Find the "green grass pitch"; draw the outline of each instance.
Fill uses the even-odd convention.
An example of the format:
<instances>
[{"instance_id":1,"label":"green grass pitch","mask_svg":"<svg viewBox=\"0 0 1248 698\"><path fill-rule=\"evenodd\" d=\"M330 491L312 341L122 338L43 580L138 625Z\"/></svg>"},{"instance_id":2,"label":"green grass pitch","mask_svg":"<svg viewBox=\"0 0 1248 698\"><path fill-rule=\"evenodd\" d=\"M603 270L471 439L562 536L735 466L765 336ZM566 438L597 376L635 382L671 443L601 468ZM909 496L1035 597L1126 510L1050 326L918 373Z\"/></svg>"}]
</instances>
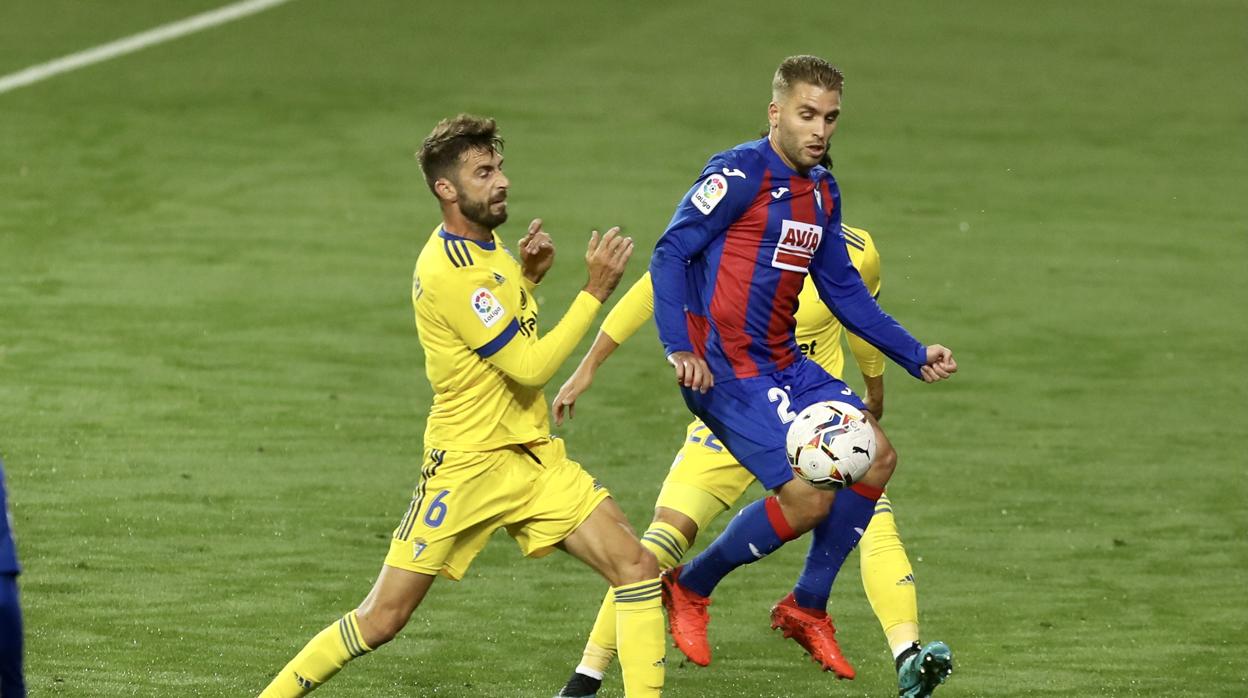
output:
<instances>
[{"instance_id":1,"label":"green grass pitch","mask_svg":"<svg viewBox=\"0 0 1248 698\"><path fill-rule=\"evenodd\" d=\"M311 635L357 603L370 586L417 476L428 391L408 297L414 254L439 217L411 154L436 119L465 109L499 118L513 188L509 240L540 215L560 248L541 298L548 327L582 284L582 246L589 228L622 224L639 242L632 277L707 155L752 137L763 124L771 71L786 54L818 52L846 70L845 115L832 147L849 223L873 231L883 253L884 305L923 339L951 345L963 369L953 382L930 388L889 369L886 426L902 458L891 491L918 580L924 636L953 646L958 670L939 696L1240 696L1248 694L1248 487L1244 475L1248 277L1248 105L1243 88L1248 7L1234 0L1065 2L527 3L300 0L248 19L0 95L0 437L20 550L31 696L253 696ZM604 584L565 555L528 562L500 535L460 584L439 582L398 641L351 666L317 696L550 696L577 660ZM895 693L891 660L851 560L833 592L833 611L858 680L837 683L767 628L767 608L792 584L806 547L799 543L726 579L712 608L716 661L708 670L685 665L669 650L669 696L886 696ZM616 355L564 434L572 454L611 487L636 526L643 525L687 418L651 328ZM0 11L0 75L214 7L216 0L8 0ZM623 695L615 672L603 697Z\"/></svg>"}]
</instances>

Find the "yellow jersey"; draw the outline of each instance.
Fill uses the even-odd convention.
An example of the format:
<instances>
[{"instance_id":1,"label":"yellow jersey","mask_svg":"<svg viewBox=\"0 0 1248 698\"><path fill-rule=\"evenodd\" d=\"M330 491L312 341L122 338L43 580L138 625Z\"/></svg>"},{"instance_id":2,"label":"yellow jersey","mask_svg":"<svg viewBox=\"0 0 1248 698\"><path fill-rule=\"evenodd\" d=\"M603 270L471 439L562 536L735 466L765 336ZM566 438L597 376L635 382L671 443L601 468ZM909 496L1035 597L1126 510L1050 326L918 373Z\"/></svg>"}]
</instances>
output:
<instances>
[{"instance_id":1,"label":"yellow jersey","mask_svg":"<svg viewBox=\"0 0 1248 698\"><path fill-rule=\"evenodd\" d=\"M419 338L425 354L425 370L435 396L425 428L425 448L458 451L487 451L514 444L526 444L549 436L548 409L542 388L586 333L601 303L583 290L555 328L539 339L537 327L538 304L533 292L536 285L529 281L496 232L489 243L454 235L441 227L434 230L418 257L413 279L412 299Z\"/></svg>"},{"instance_id":2,"label":"yellow jersey","mask_svg":"<svg viewBox=\"0 0 1248 698\"><path fill-rule=\"evenodd\" d=\"M843 378L844 355L840 341L842 334L846 335L860 369L865 376L875 377L884 374L885 357L878 349L854 335L847 332L820 298L808 276L799 294L799 306L796 312L796 340L802 353L817 362L834 377ZM620 345L653 315L654 300L651 280L648 272L629 289L608 315L600 329ZM872 295L878 297L881 286L879 253L870 234L865 230L842 225L842 236L851 260Z\"/></svg>"}]
</instances>

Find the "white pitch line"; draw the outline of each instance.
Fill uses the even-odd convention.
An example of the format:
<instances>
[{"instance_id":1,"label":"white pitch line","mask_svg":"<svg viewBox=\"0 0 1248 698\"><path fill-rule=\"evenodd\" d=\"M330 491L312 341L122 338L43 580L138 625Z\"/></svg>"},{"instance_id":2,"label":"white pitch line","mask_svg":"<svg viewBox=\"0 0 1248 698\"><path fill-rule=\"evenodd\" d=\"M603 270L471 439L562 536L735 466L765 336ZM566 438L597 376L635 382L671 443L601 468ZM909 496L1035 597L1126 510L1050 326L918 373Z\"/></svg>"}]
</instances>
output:
<instances>
[{"instance_id":1,"label":"white pitch line","mask_svg":"<svg viewBox=\"0 0 1248 698\"><path fill-rule=\"evenodd\" d=\"M147 31L24 69L0 78L0 94L47 79L56 75L108 60L258 13L291 0L246 0L157 27Z\"/></svg>"}]
</instances>

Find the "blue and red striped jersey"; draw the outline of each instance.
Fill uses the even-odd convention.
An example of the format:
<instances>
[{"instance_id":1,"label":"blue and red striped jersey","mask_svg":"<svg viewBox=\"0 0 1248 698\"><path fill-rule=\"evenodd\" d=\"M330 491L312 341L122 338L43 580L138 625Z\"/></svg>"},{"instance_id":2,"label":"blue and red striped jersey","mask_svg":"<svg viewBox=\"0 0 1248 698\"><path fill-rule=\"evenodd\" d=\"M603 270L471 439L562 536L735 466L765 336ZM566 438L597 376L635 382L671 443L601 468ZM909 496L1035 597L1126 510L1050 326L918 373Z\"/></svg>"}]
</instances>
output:
<instances>
[{"instance_id":1,"label":"blue and red striped jersey","mask_svg":"<svg viewBox=\"0 0 1248 698\"><path fill-rule=\"evenodd\" d=\"M785 368L801 357L794 335L798 296L807 273L811 274L820 297L851 332L867 340L916 377L926 358L926 348L877 305L851 262L841 236L841 206L839 189L829 170L816 166L805 177L786 165L765 137L712 156L657 243L650 265L655 293L655 317L665 352L690 351L706 359L716 381L765 375Z\"/></svg>"}]
</instances>

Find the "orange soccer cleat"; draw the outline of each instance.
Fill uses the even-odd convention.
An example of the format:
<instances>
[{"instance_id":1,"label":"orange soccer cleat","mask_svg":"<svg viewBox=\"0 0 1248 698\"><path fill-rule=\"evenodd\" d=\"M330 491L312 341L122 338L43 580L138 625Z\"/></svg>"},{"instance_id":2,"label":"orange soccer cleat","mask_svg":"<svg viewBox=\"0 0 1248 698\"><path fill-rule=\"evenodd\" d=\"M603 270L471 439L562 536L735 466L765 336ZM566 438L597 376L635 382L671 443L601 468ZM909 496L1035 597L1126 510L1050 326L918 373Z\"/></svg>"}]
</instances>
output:
<instances>
[{"instance_id":1,"label":"orange soccer cleat","mask_svg":"<svg viewBox=\"0 0 1248 698\"><path fill-rule=\"evenodd\" d=\"M789 593L771 609L771 629L782 629L784 637L796 640L825 671L833 671L839 678L853 679L857 673L843 655L835 639L835 628L829 615L825 612L801 607L797 605L793 593Z\"/></svg>"},{"instance_id":2,"label":"orange soccer cleat","mask_svg":"<svg viewBox=\"0 0 1248 698\"><path fill-rule=\"evenodd\" d=\"M663 604L668 614L669 630L676 647L682 651L689 660L700 666L708 666L711 660L711 651L707 636L707 628L709 621L708 607L712 600L679 584L678 578L683 565L670 569L662 574L662 584Z\"/></svg>"}]
</instances>

